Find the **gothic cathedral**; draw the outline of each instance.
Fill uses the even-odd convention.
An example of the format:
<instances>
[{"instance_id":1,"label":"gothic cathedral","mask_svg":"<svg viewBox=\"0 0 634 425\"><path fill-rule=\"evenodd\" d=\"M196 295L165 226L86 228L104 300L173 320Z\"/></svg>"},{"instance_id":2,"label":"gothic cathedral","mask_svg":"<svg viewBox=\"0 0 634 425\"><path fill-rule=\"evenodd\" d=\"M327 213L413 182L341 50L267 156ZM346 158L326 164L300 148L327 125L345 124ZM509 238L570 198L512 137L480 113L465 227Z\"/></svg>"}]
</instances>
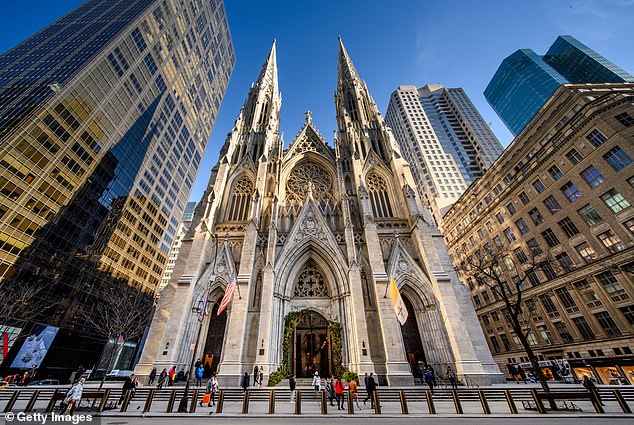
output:
<instances>
[{"instance_id":1,"label":"gothic cathedral","mask_svg":"<svg viewBox=\"0 0 634 425\"><path fill-rule=\"evenodd\" d=\"M504 380L489 351L465 287L459 281L453 269L441 234L417 197L408 163L402 158L397 143L339 39L338 76L335 101L338 130L330 147L315 127L308 111L303 125L287 149L278 132L281 102L278 85L275 43L228 136L183 243L170 282L163 290L136 372L146 377L152 368L189 369L199 325L199 311L208 290L210 301L196 355L209 371L217 371L225 385L237 385L244 372L252 373L254 365L263 366L265 379L276 370L305 378L318 371L322 377L338 374L347 369L357 373L374 372L383 385L413 385L413 366L428 363L442 376L448 364L470 383L484 385ZM409 315L403 326L397 320L387 288L393 276ZM225 289L232 279L237 285L229 309L216 314Z\"/></svg>"}]
</instances>

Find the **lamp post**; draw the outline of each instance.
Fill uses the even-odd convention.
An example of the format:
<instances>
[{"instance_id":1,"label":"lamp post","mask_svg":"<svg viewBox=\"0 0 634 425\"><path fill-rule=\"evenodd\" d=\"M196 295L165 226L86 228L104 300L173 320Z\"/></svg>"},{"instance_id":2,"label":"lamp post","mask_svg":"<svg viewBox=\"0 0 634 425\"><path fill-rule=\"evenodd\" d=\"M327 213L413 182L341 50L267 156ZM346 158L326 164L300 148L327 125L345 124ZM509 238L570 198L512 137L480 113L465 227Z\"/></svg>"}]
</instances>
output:
<instances>
[{"instance_id":1,"label":"lamp post","mask_svg":"<svg viewBox=\"0 0 634 425\"><path fill-rule=\"evenodd\" d=\"M201 299L198 306L192 308L193 311L197 311L199 315L198 319L199 323L196 340L195 341L185 388L183 396L179 404L178 413L188 413L188 394L191 382L194 372L196 358L201 335L205 322L205 317L207 314L207 304L209 300L209 291L212 284L215 280L215 269L218 247L217 235L213 234L212 237L215 241L215 246L213 268L213 273L206 285L206 288L203 297L207 297L207 303Z\"/></svg>"}]
</instances>

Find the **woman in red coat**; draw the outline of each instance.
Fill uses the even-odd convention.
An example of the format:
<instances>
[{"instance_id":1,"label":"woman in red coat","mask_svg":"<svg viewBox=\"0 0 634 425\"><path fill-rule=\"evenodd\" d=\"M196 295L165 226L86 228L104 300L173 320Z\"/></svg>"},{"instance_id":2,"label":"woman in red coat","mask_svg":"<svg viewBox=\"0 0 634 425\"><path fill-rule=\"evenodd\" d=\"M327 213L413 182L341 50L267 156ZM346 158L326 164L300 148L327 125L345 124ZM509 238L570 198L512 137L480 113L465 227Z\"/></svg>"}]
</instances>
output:
<instances>
[{"instance_id":1,"label":"woman in red coat","mask_svg":"<svg viewBox=\"0 0 634 425\"><path fill-rule=\"evenodd\" d=\"M338 377L334 385L337 402L338 411L339 410L343 410L344 408L344 403L343 398L345 386L342 381L340 377Z\"/></svg>"}]
</instances>

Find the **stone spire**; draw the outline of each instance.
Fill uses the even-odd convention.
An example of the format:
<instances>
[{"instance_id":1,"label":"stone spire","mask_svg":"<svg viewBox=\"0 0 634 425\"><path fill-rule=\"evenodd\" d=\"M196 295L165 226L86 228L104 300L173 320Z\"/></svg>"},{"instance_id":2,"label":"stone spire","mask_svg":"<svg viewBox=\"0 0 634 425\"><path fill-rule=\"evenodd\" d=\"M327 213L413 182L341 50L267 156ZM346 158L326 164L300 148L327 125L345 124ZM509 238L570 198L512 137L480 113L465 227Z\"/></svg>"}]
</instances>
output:
<instances>
[{"instance_id":1,"label":"stone spire","mask_svg":"<svg viewBox=\"0 0 634 425\"><path fill-rule=\"evenodd\" d=\"M338 67L338 83L341 84L345 81L353 81L360 84L360 79L354 66L347 52L340 36L338 38L339 44Z\"/></svg>"}]
</instances>

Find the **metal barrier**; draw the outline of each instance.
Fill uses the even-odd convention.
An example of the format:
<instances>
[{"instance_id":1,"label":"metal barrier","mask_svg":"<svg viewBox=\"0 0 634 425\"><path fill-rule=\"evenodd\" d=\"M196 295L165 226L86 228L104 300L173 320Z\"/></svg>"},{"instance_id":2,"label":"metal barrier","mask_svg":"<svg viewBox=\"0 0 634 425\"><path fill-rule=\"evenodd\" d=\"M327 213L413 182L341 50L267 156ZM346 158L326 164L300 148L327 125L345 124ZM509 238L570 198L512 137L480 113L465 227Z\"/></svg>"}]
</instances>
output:
<instances>
[{"instance_id":1,"label":"metal barrier","mask_svg":"<svg viewBox=\"0 0 634 425\"><path fill-rule=\"evenodd\" d=\"M436 411L433 399L433 392L432 394L430 390L425 390L426 401L427 403L428 409L430 414L436 414Z\"/></svg>"},{"instance_id":2,"label":"metal barrier","mask_svg":"<svg viewBox=\"0 0 634 425\"><path fill-rule=\"evenodd\" d=\"M404 416L405 415L409 413L406 398L405 393L402 389L399 393L399 396L401 408L401 412Z\"/></svg>"},{"instance_id":3,"label":"metal barrier","mask_svg":"<svg viewBox=\"0 0 634 425\"><path fill-rule=\"evenodd\" d=\"M242 407L242 414L248 414L249 408L249 399L250 395L249 390L245 390L244 393Z\"/></svg>"},{"instance_id":4,"label":"metal barrier","mask_svg":"<svg viewBox=\"0 0 634 425\"><path fill-rule=\"evenodd\" d=\"M269 402L269 406L268 413L270 414L274 414L275 412L275 390L270 390Z\"/></svg>"},{"instance_id":5,"label":"metal barrier","mask_svg":"<svg viewBox=\"0 0 634 425\"><path fill-rule=\"evenodd\" d=\"M294 413L298 415L301 414L301 390L297 389L296 391L295 406L295 411Z\"/></svg>"},{"instance_id":6,"label":"metal barrier","mask_svg":"<svg viewBox=\"0 0 634 425\"><path fill-rule=\"evenodd\" d=\"M487 401L486 396L483 390L479 389L481 390L478 390L478 393L483 410L483 413L489 415L487 414L491 414L491 411Z\"/></svg>"},{"instance_id":7,"label":"metal barrier","mask_svg":"<svg viewBox=\"0 0 634 425\"><path fill-rule=\"evenodd\" d=\"M616 399L624 413L626 413L631 414L632 412L626 401L619 390L613 390L613 393Z\"/></svg>"}]
</instances>

